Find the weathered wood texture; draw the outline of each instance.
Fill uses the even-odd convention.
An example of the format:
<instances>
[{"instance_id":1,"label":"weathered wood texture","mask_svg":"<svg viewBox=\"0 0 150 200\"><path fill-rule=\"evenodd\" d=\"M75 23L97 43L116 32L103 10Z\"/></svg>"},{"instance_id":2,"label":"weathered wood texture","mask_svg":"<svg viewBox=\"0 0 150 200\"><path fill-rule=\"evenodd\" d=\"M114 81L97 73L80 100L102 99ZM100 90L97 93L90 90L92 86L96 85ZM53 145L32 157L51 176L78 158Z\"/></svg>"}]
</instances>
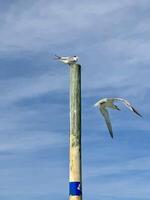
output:
<instances>
[{"instance_id":1,"label":"weathered wood texture","mask_svg":"<svg viewBox=\"0 0 150 200\"><path fill-rule=\"evenodd\" d=\"M69 170L70 168L69 181L72 182L76 182L80 183L79 188L81 191L82 187L82 182L81 155L81 66L78 64L72 64L74 65L70 65L70 155ZM82 191L80 195L70 195L69 199L72 200L81 200L82 198Z\"/></svg>"}]
</instances>

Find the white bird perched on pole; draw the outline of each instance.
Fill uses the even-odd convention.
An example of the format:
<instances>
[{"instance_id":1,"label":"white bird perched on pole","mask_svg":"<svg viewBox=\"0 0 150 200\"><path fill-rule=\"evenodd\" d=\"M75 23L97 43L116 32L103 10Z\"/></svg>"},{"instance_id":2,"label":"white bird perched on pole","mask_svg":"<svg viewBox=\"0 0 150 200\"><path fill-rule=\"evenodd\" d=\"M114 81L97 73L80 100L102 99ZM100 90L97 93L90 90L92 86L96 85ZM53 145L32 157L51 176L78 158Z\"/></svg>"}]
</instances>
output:
<instances>
[{"instance_id":1,"label":"white bird perched on pole","mask_svg":"<svg viewBox=\"0 0 150 200\"><path fill-rule=\"evenodd\" d=\"M75 64L79 59L79 57L77 56L69 56L67 57L55 55L55 59L54 57L55 60L59 60L59 61L64 63L65 64L70 64L68 65L72 64Z\"/></svg>"},{"instance_id":2,"label":"white bird perched on pole","mask_svg":"<svg viewBox=\"0 0 150 200\"><path fill-rule=\"evenodd\" d=\"M100 111L102 114L104 118L110 134L113 139L113 133L111 123L109 116L109 114L106 108L110 108L118 110L121 110L118 108L119 107L115 105L114 102L120 101L127 107L132 111L138 115L138 116L142 117L142 115L138 113L138 112L127 100L120 98L105 98L100 100L93 106L98 107L99 107Z\"/></svg>"}]
</instances>

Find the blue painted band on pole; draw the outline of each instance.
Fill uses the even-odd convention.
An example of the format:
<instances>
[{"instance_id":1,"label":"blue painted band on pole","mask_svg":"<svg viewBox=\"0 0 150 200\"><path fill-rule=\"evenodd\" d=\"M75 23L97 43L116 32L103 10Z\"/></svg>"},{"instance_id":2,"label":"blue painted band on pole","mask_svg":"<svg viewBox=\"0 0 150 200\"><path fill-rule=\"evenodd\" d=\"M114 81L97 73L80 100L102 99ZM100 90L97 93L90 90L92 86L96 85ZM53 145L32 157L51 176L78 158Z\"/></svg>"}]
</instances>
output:
<instances>
[{"instance_id":1,"label":"blue painted band on pole","mask_svg":"<svg viewBox=\"0 0 150 200\"><path fill-rule=\"evenodd\" d=\"M73 196L80 196L82 192L81 191L81 186L80 182L70 182L69 185L69 194Z\"/></svg>"}]
</instances>

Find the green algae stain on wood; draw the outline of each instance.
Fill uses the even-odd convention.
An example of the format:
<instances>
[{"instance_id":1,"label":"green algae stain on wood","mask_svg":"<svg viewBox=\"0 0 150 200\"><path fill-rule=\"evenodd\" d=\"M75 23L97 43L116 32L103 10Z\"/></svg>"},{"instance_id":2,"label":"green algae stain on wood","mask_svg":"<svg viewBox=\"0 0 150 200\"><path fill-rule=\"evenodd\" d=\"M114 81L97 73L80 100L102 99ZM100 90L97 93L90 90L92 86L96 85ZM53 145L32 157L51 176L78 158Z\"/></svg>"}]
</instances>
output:
<instances>
[{"instance_id":1,"label":"green algae stain on wood","mask_svg":"<svg viewBox=\"0 0 150 200\"><path fill-rule=\"evenodd\" d=\"M72 136L72 146L76 146L80 145L81 135L81 74L81 66L77 64L74 64L70 66L70 133Z\"/></svg>"},{"instance_id":2,"label":"green algae stain on wood","mask_svg":"<svg viewBox=\"0 0 150 200\"><path fill-rule=\"evenodd\" d=\"M81 66L78 64L74 64L70 65L70 163L69 170L70 168L69 181L72 182L79 182L81 186L82 184L82 180L81 161ZM82 199L82 195L78 196L79 197L70 196L69 200L80 200Z\"/></svg>"}]
</instances>

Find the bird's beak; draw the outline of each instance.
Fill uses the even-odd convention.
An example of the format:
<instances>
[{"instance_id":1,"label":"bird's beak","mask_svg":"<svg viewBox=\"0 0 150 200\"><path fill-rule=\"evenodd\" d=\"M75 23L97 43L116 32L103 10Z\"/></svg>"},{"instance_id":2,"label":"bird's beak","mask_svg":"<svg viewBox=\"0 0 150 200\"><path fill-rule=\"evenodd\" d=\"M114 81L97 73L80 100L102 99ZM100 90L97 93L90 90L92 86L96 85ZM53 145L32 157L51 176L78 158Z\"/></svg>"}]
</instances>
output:
<instances>
[{"instance_id":1,"label":"bird's beak","mask_svg":"<svg viewBox=\"0 0 150 200\"><path fill-rule=\"evenodd\" d=\"M52 59L56 60L60 59L60 56L56 55L53 56L56 56Z\"/></svg>"}]
</instances>

